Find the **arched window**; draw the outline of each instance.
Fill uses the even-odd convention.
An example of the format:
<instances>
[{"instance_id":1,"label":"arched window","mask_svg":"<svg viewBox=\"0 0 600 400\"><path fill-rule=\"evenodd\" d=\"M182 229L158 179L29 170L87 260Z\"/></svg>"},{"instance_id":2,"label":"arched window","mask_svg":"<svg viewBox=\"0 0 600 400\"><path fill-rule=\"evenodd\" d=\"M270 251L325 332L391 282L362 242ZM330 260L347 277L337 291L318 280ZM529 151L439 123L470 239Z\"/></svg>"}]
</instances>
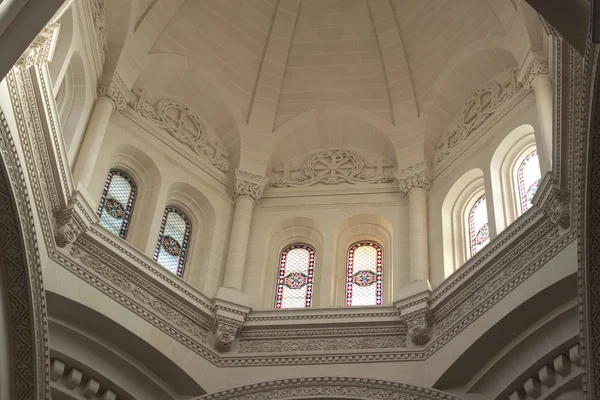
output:
<instances>
[{"instance_id":1,"label":"arched window","mask_svg":"<svg viewBox=\"0 0 600 400\"><path fill-rule=\"evenodd\" d=\"M312 294L314 274L314 269L315 251L311 246L304 244L295 244L285 248L282 252L280 258L275 307L278 308L299 308L310 307L312 299Z\"/></svg>"},{"instance_id":2,"label":"arched window","mask_svg":"<svg viewBox=\"0 0 600 400\"><path fill-rule=\"evenodd\" d=\"M182 278L184 269L191 230L191 225L186 215L175 207L166 207L164 211L156 248L153 259L166 269Z\"/></svg>"},{"instance_id":3,"label":"arched window","mask_svg":"<svg viewBox=\"0 0 600 400\"><path fill-rule=\"evenodd\" d=\"M529 209L532 205L531 201L537 190L541 176L540 168L537 150L535 150L528 154L520 164L517 170L517 180L519 197L521 208L521 213L523 213Z\"/></svg>"},{"instance_id":4,"label":"arched window","mask_svg":"<svg viewBox=\"0 0 600 400\"><path fill-rule=\"evenodd\" d=\"M486 200L485 194L480 197L477 200L470 210L468 216L469 230L470 252L471 256L475 255L478 251L488 243L490 239Z\"/></svg>"},{"instance_id":5,"label":"arched window","mask_svg":"<svg viewBox=\"0 0 600 400\"><path fill-rule=\"evenodd\" d=\"M373 242L366 241L353 244L349 249L347 262L346 303L347 306L375 305L382 305L382 281L383 263L382 250L381 246Z\"/></svg>"},{"instance_id":6,"label":"arched window","mask_svg":"<svg viewBox=\"0 0 600 400\"><path fill-rule=\"evenodd\" d=\"M100 219L99 224L114 234L118 235L125 240L136 196L136 186L134 182L128 175L121 171L113 169L109 172L102 195L99 207L98 206L97 214Z\"/></svg>"}]
</instances>

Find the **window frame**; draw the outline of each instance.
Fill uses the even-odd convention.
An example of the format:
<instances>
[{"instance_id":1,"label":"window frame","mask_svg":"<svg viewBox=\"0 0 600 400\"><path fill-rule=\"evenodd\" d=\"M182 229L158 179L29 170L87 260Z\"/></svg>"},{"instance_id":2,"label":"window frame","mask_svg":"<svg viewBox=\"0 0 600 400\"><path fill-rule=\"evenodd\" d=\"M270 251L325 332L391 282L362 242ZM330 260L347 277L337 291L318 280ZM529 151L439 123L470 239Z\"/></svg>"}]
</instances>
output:
<instances>
[{"instance_id":1,"label":"window frame","mask_svg":"<svg viewBox=\"0 0 600 400\"><path fill-rule=\"evenodd\" d=\"M514 171L513 176L513 189L514 195L516 199L516 213L518 217L528 211L531 207L526 210L523 209L523 198L521 190L521 168L524 164L528 157L529 157L534 153L536 153L538 158L538 168L540 172L539 182L542 178L541 173L541 167L539 163L539 152L535 146L529 146L520 153L519 157L516 158L514 167L513 168Z\"/></svg>"},{"instance_id":2,"label":"window frame","mask_svg":"<svg viewBox=\"0 0 600 400\"><path fill-rule=\"evenodd\" d=\"M316 252L313 246L305 243L294 243L284 247L281 251L278 260L277 277L275 287L275 301L274 305L275 309L311 308L314 292L314 275ZM286 270L287 265L282 262L285 255L287 263L287 255L292 249L305 248L309 253L309 262L307 272L307 291L305 296L304 307L282 307L284 285L283 281L286 275L287 277Z\"/></svg>"},{"instance_id":3,"label":"window frame","mask_svg":"<svg viewBox=\"0 0 600 400\"><path fill-rule=\"evenodd\" d=\"M111 168L107 176L97 211L97 215L100 219L104 211L108 193L112 180L115 175L118 175L127 180L131 187L127 204L125 208L125 214L119 233L119 237L125 240L129 229L131 219L133 214L133 210L137 197L137 186L134 180L125 172L119 169Z\"/></svg>"},{"instance_id":4,"label":"window frame","mask_svg":"<svg viewBox=\"0 0 600 400\"><path fill-rule=\"evenodd\" d=\"M473 257L481 250L473 252L474 245L473 243L476 237L476 233L474 234L472 226L472 219L474 215L474 211L479 204L481 199L485 198L486 206L486 213L488 228L488 242L486 245L491 241L491 236L489 232L489 228L490 222L488 208L489 199L484 190L483 193L479 192L471 198L467 205L465 212L465 223L466 238L467 252L467 260Z\"/></svg>"},{"instance_id":5,"label":"window frame","mask_svg":"<svg viewBox=\"0 0 600 400\"><path fill-rule=\"evenodd\" d=\"M166 270L170 272L168 269L158 262L159 257L162 245L162 241L164 237L164 232L168 218L168 215L173 212L182 217L186 225L186 229L184 235L181 245L181 250L182 254L179 255L178 266L177 271L175 275L183 279L187 257L189 251L192 226L190 219L182 210L174 206L167 206L164 210L156 246L153 259Z\"/></svg>"},{"instance_id":6,"label":"window frame","mask_svg":"<svg viewBox=\"0 0 600 400\"><path fill-rule=\"evenodd\" d=\"M344 299L344 304L348 307L354 307L357 305L352 305L352 296L354 281L349 277L353 277L356 272L354 269L354 265L350 265L350 256L355 257L353 255L357 248L365 246L370 246L375 248L377 252L376 268L376 279L375 283L376 287L376 295L375 304L369 306L379 306L383 305L383 288L384 282L383 277L384 263L383 246L374 240L362 240L353 243L348 248L346 254L345 282Z\"/></svg>"}]
</instances>

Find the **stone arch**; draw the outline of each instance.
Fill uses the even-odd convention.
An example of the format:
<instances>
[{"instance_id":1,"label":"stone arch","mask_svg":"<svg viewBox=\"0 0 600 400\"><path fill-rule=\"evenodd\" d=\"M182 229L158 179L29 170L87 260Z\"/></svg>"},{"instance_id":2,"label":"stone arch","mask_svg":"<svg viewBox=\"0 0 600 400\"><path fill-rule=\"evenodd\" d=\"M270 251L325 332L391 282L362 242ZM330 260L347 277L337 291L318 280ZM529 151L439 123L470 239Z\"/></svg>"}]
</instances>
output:
<instances>
[{"instance_id":1,"label":"stone arch","mask_svg":"<svg viewBox=\"0 0 600 400\"><path fill-rule=\"evenodd\" d=\"M383 253L383 305L389 304L393 301L394 281L393 261L395 256L394 251L393 225L383 216L374 214L357 214L349 217L336 226L334 238L334 250L330 283L334 286L330 289L333 296L333 306L343 306L345 302L345 287L348 250L355 243L361 241L373 241L382 247Z\"/></svg>"},{"instance_id":2,"label":"stone arch","mask_svg":"<svg viewBox=\"0 0 600 400\"><path fill-rule=\"evenodd\" d=\"M262 398L266 399L275 398L283 400L320 399L330 398L339 399L351 399L362 400L370 398L389 399L413 398L417 400L460 400L460 398L450 394L433 389L424 388L395 382L362 378L334 377L321 377L317 378L298 378L258 383L203 396L196 400L230 400L254 398Z\"/></svg>"},{"instance_id":3,"label":"stone arch","mask_svg":"<svg viewBox=\"0 0 600 400\"><path fill-rule=\"evenodd\" d=\"M162 182L162 175L159 169L150 156L137 147L127 144L122 144L117 147L111 155L108 167L121 170L129 175L135 181L137 188L137 194L129 227L128 240L132 245L140 249L145 249L148 242L152 221L147 215L155 215L160 189ZM100 198L99 194L96 198Z\"/></svg>"},{"instance_id":4,"label":"stone arch","mask_svg":"<svg viewBox=\"0 0 600 400\"><path fill-rule=\"evenodd\" d=\"M3 233L0 237L0 308L2 312L2 324L5 328L0 333L1 358L0 375L3 379L3 393L8 393L8 397L18 400L35 398L42 399L50 399L48 376L49 365L48 334L45 296L41 266L37 246L34 222L25 180L13 139L5 116L0 109L0 223Z\"/></svg>"}]
</instances>

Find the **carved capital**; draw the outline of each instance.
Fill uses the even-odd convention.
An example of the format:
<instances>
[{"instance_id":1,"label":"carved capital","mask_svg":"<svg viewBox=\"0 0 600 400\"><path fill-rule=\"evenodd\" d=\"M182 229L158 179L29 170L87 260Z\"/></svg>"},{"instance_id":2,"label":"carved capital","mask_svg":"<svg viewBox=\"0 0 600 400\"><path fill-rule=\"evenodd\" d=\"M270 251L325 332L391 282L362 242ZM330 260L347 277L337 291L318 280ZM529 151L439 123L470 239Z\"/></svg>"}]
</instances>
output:
<instances>
[{"instance_id":1,"label":"carved capital","mask_svg":"<svg viewBox=\"0 0 600 400\"><path fill-rule=\"evenodd\" d=\"M235 174L235 179L233 193L233 199L236 200L240 197L244 196L252 199L256 204L262 196L264 188L268 182L268 178L248 172L236 169Z\"/></svg>"},{"instance_id":2,"label":"carved capital","mask_svg":"<svg viewBox=\"0 0 600 400\"><path fill-rule=\"evenodd\" d=\"M418 346L425 345L431 338L430 332L432 325L432 318L429 309L425 309L406 315L403 319L407 326L407 332L413 343Z\"/></svg>"},{"instance_id":3,"label":"carved capital","mask_svg":"<svg viewBox=\"0 0 600 400\"><path fill-rule=\"evenodd\" d=\"M530 53L527 57L521 69L520 75L522 84L525 89L532 89L534 80L539 76L544 75L549 75L549 69L547 61L539 57L532 53Z\"/></svg>"},{"instance_id":4,"label":"carved capital","mask_svg":"<svg viewBox=\"0 0 600 400\"><path fill-rule=\"evenodd\" d=\"M214 345L217 350L221 352L229 352L231 348L239 330L243 324L241 321L217 315L215 319L215 340Z\"/></svg>"},{"instance_id":5,"label":"carved capital","mask_svg":"<svg viewBox=\"0 0 600 400\"><path fill-rule=\"evenodd\" d=\"M17 62L17 65L27 68L36 65L40 65L51 60L53 51L54 50L59 29L59 25L55 23L44 28L23 54Z\"/></svg>"},{"instance_id":6,"label":"carved capital","mask_svg":"<svg viewBox=\"0 0 600 400\"><path fill-rule=\"evenodd\" d=\"M83 233L89 230L92 224L97 222L97 217L93 210L84 200L79 192L75 192L73 198L65 210L59 212L56 217L55 238L57 246L61 247L65 247L75 242L78 237Z\"/></svg>"},{"instance_id":7,"label":"carved capital","mask_svg":"<svg viewBox=\"0 0 600 400\"><path fill-rule=\"evenodd\" d=\"M109 77L105 78L98 88L98 97L105 97L111 100L117 110L122 110L126 108L127 104L131 101L132 95L130 91L117 73L113 73Z\"/></svg>"},{"instance_id":8,"label":"carved capital","mask_svg":"<svg viewBox=\"0 0 600 400\"><path fill-rule=\"evenodd\" d=\"M395 176L399 183L400 190L406 194L412 190L412 189L419 188L429 191L430 189L430 180L426 162L422 161L407 168L400 170L395 173Z\"/></svg>"}]
</instances>

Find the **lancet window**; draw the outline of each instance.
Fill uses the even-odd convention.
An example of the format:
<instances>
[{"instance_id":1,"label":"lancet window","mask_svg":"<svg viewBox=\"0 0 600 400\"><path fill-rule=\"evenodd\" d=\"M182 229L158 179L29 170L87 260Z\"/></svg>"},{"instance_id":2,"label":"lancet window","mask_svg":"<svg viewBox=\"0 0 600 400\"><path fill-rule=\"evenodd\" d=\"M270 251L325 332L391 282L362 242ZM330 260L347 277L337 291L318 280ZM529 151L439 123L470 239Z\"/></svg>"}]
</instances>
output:
<instances>
[{"instance_id":1,"label":"lancet window","mask_svg":"<svg viewBox=\"0 0 600 400\"><path fill-rule=\"evenodd\" d=\"M154 260L166 269L177 276L182 277L183 275L191 231L191 225L189 220L183 212L174 207L166 207L163 216L160 230L154 255Z\"/></svg>"},{"instance_id":2,"label":"lancet window","mask_svg":"<svg viewBox=\"0 0 600 400\"><path fill-rule=\"evenodd\" d=\"M532 200L537 190L541 176L541 175L537 150L535 150L526 156L517 169L517 181L520 204L521 213L523 213L532 207Z\"/></svg>"},{"instance_id":3,"label":"lancet window","mask_svg":"<svg viewBox=\"0 0 600 400\"><path fill-rule=\"evenodd\" d=\"M295 244L285 248L282 252L280 257L275 306L277 308L305 308L311 306L313 290L315 251L311 246L304 244Z\"/></svg>"},{"instance_id":4,"label":"lancet window","mask_svg":"<svg viewBox=\"0 0 600 400\"><path fill-rule=\"evenodd\" d=\"M470 210L468 215L470 250L471 257L474 255L490 241L488 218L487 211L486 197L485 194L480 197L477 200Z\"/></svg>"},{"instance_id":5,"label":"lancet window","mask_svg":"<svg viewBox=\"0 0 600 400\"><path fill-rule=\"evenodd\" d=\"M383 258L382 249L380 245L374 242L367 241L363 241L353 244L348 250L346 282L346 306L382 305L383 264Z\"/></svg>"},{"instance_id":6,"label":"lancet window","mask_svg":"<svg viewBox=\"0 0 600 400\"><path fill-rule=\"evenodd\" d=\"M115 235L118 235L125 240L136 197L136 186L133 180L127 174L119 170L113 169L110 170L106 180L97 214L100 219L99 224Z\"/></svg>"}]
</instances>

